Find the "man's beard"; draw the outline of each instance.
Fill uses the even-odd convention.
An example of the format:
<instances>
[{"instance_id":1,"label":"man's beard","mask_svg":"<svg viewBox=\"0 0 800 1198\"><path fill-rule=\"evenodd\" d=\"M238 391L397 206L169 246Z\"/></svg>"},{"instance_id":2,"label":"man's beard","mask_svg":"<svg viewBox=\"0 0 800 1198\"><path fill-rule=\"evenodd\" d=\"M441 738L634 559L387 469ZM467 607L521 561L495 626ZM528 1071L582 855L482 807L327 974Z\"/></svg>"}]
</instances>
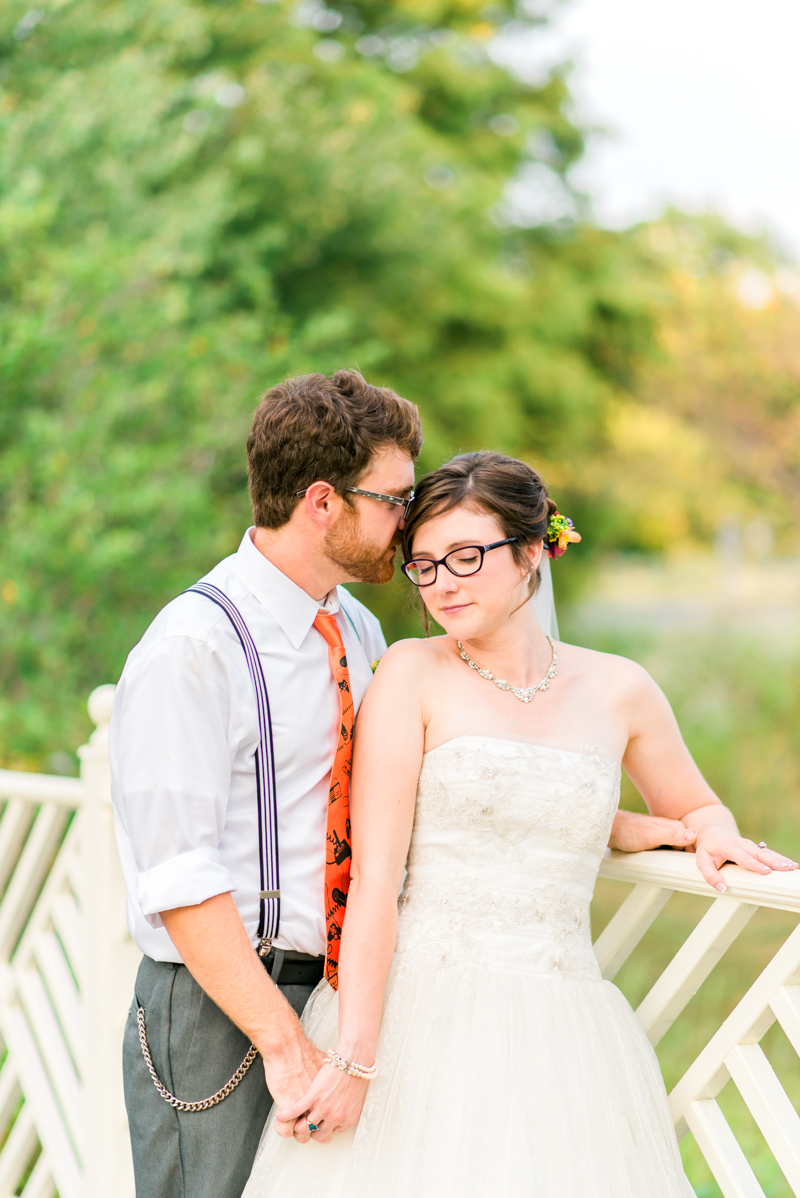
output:
<instances>
[{"instance_id":1,"label":"man's beard","mask_svg":"<svg viewBox=\"0 0 800 1198\"><path fill-rule=\"evenodd\" d=\"M358 534L358 515L345 508L337 522L325 537L325 547L328 558L349 576L361 582L376 584L390 583L394 575L394 555L387 557L389 547L399 545L400 537L398 532L390 543L382 546L366 540Z\"/></svg>"}]
</instances>

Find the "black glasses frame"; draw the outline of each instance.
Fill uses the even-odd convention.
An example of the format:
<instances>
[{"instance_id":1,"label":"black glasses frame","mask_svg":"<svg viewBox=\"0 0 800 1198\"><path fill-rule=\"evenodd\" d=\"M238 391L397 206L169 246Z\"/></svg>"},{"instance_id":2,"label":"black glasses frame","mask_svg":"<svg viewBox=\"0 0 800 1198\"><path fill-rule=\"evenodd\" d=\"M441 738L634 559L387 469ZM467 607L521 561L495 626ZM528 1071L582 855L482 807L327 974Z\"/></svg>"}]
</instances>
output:
<instances>
[{"instance_id":1,"label":"black glasses frame","mask_svg":"<svg viewBox=\"0 0 800 1198\"><path fill-rule=\"evenodd\" d=\"M459 578L470 577L479 572L482 567L485 554L494 549L517 541L519 537L512 537L483 546L477 545L466 545L452 550L441 559L415 558L401 565L401 570L413 585L420 588L432 585L437 581L439 566L444 565L450 573ZM459 573L449 565L447 559L455 554L464 552L469 549L473 549L478 551L480 555L479 563L475 569L466 573ZM434 576L431 582L421 583L412 578L409 572L414 563L424 562L434 567Z\"/></svg>"},{"instance_id":2,"label":"black glasses frame","mask_svg":"<svg viewBox=\"0 0 800 1198\"><path fill-rule=\"evenodd\" d=\"M408 510L415 497L414 491L411 492L410 496L406 499L399 496L394 496L370 491L355 487L349 486L342 488L337 488L332 484L327 484L337 489L352 493L394 505L403 507L402 519L406 519L408 515ZM308 488L295 492L295 497L304 497Z\"/></svg>"}]
</instances>

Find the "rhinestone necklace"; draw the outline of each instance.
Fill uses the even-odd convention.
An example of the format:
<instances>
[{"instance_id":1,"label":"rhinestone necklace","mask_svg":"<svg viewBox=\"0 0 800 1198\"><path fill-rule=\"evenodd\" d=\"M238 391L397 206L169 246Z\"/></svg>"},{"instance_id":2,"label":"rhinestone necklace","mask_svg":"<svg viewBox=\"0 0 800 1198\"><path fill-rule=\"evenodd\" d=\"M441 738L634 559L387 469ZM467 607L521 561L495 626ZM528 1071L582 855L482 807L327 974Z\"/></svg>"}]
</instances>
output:
<instances>
[{"instance_id":1,"label":"rhinestone necklace","mask_svg":"<svg viewBox=\"0 0 800 1198\"><path fill-rule=\"evenodd\" d=\"M555 644L552 638L548 634L546 638L550 644L552 652L552 659L548 671L540 683L534 686L526 688L515 687L506 681L498 679L494 674L478 665L469 655L459 640L457 644L461 658L482 677L493 682L500 689L504 691L511 691L514 696L523 703L530 703L538 691L544 691L548 689L551 681L556 675L558 661Z\"/></svg>"}]
</instances>

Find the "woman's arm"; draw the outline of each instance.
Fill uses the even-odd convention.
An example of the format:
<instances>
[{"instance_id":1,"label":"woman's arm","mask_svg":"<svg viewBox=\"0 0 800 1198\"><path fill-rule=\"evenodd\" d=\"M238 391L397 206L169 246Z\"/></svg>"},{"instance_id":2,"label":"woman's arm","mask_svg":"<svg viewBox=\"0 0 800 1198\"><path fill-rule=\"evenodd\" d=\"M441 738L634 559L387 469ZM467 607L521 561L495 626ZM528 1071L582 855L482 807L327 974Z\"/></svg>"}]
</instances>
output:
<instances>
[{"instance_id":1,"label":"woman's arm","mask_svg":"<svg viewBox=\"0 0 800 1198\"><path fill-rule=\"evenodd\" d=\"M727 888L719 869L727 860L760 874L766 874L773 870L794 870L798 864L770 849L760 849L750 840L740 837L733 816L709 787L686 748L667 699L645 670L630 661L623 707L628 719L629 737L622 765L644 799L652 815L682 822L696 833L697 865L706 880L720 892Z\"/></svg>"},{"instance_id":2,"label":"woman's arm","mask_svg":"<svg viewBox=\"0 0 800 1198\"><path fill-rule=\"evenodd\" d=\"M398 901L413 823L417 786L422 761L425 723L419 680L431 669L430 650L415 641L397 643L384 656L358 714L351 788L352 866L339 960L339 1037L336 1052L346 1059L370 1067L375 1060L384 990L395 946ZM298 1119L295 1135L301 1142L309 1138L306 1121L300 1118L306 1111L321 1130L312 1136L321 1142L358 1122L368 1083L325 1064L301 1102L277 1114L280 1120Z\"/></svg>"},{"instance_id":3,"label":"woman's arm","mask_svg":"<svg viewBox=\"0 0 800 1198\"><path fill-rule=\"evenodd\" d=\"M643 813L633 812L620 808L616 813L613 821L608 843L610 848L627 852L635 852L656 849L666 846L681 849L693 849L696 833L679 820L674 820Z\"/></svg>"}]
</instances>

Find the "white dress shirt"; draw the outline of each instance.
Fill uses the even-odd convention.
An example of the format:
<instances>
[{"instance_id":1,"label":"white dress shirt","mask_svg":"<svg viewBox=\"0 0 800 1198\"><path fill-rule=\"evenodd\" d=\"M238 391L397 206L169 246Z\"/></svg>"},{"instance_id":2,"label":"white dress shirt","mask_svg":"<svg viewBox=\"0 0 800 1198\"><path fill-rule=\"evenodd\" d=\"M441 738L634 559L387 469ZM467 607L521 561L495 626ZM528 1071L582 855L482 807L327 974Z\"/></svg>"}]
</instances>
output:
<instances>
[{"instance_id":1,"label":"white dress shirt","mask_svg":"<svg viewBox=\"0 0 800 1198\"><path fill-rule=\"evenodd\" d=\"M197 594L181 594L161 611L127 659L116 693L111 726L112 793L117 839L127 891L128 928L141 951L158 961L181 961L158 913L230 891L254 946L259 914L259 863L254 754L259 742L255 695L242 648L227 617L212 601ZM247 531L237 552L217 565L204 579L222 589L238 607L258 648L270 698L276 775L282 920L276 946L314 954L325 954L324 882L327 797L340 720L339 693L330 668L327 643L312 623L321 606L258 551ZM336 614L347 655L353 700L356 712L372 678L372 664L387 648L377 619L346 591L336 587L321 609Z\"/></svg>"}]
</instances>

